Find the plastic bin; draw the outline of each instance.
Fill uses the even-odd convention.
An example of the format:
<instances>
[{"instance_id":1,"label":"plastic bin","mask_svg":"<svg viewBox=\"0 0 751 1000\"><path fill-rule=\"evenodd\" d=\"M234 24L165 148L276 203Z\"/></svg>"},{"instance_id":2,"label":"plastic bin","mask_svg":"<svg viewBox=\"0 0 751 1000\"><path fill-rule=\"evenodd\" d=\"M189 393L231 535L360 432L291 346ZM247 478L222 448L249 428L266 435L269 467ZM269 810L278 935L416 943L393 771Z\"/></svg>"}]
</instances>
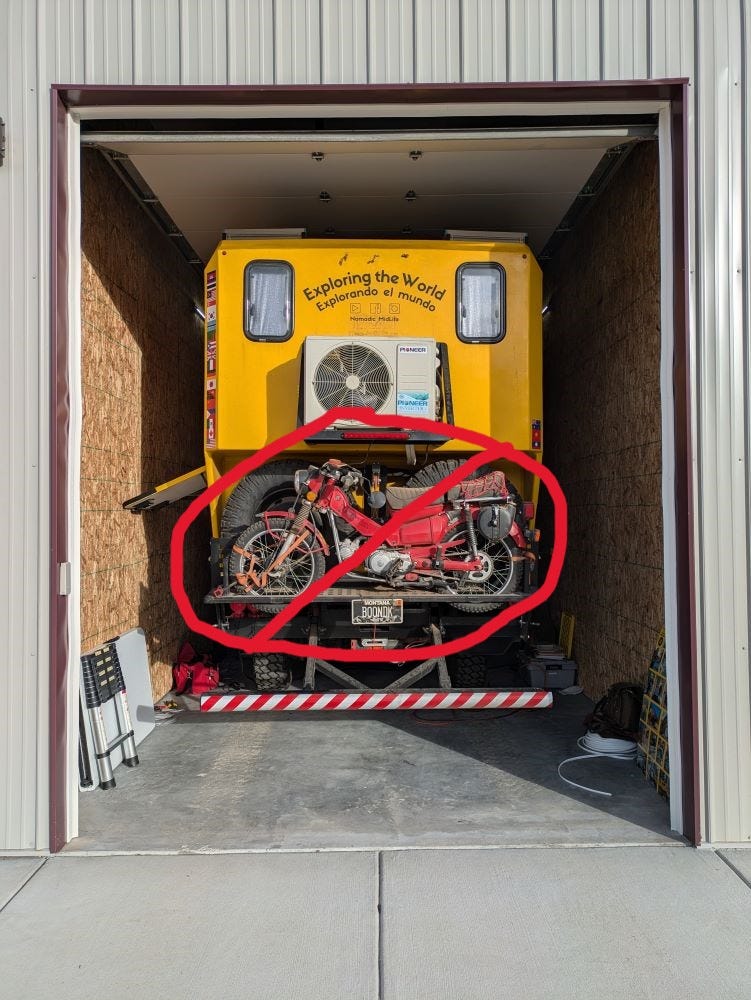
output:
<instances>
[{"instance_id":1,"label":"plastic bin","mask_svg":"<svg viewBox=\"0 0 751 1000\"><path fill-rule=\"evenodd\" d=\"M562 689L574 685L576 681L577 665L575 661L564 659L559 660L541 659L533 659L526 662L523 667L523 675L525 679L525 686L547 690L554 689Z\"/></svg>"}]
</instances>

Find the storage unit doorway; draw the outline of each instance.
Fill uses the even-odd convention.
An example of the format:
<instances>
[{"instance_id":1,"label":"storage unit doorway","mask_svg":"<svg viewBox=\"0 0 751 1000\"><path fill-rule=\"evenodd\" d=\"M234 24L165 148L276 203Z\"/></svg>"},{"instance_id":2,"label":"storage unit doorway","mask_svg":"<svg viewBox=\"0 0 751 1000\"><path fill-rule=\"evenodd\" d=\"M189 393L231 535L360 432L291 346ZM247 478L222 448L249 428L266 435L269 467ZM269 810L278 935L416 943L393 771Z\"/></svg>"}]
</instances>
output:
<instances>
[{"instance_id":1,"label":"storage unit doorway","mask_svg":"<svg viewBox=\"0 0 751 1000\"><path fill-rule=\"evenodd\" d=\"M276 88L272 89L198 88L156 92L145 88L58 91L60 144L55 165L61 192L72 194L71 200L57 199L58 242L70 251L58 260L56 293L59 306L56 332L63 349L59 377L77 399L79 311L78 191L80 138L93 133L85 121L96 121L97 143L113 154L129 156L179 226L182 198L190 200L190 193L170 194L170 158L192 156L181 176L195 178L198 191L205 190L211 175L211 155L238 163L244 154L261 161L275 143L288 150L293 142L307 164L315 152L330 153L333 164L356 156L365 167L358 183L355 172L342 169L341 177L355 178L349 200L343 200L345 217L361 212L361 228L372 228L374 216L366 192L377 174L376 135L402 164L415 163L409 152L420 152L427 163L431 149L445 156L445 167L434 175L434 197L451 203L451 221L442 228L474 229L488 209L466 189L456 198L457 165L470 147L478 164L504 149L521 155L579 144L580 172L587 167L586 149L595 168L606 150L641 137L633 119L652 122L660 160L642 168L659 178L660 356L659 379L662 397L660 465L665 552L665 619L669 641L670 704L681 708L670 715L673 787L682 791L671 799L672 827L693 838L695 828L696 729L689 590L691 526L687 501L688 451L686 409L684 242L683 238L682 87L681 83L606 86L487 86L413 88ZM67 724L77 697L77 654L81 636L77 616L58 619L52 685L61 697L52 707L55 753L55 845L76 834L74 728ZM59 427L59 456L67 456L70 490L62 480L57 497L58 545L67 546L68 562L78 559L76 468L80 446L74 421L70 439L65 426ZM553 230L565 220L568 193L565 184L548 198L550 211L539 215L538 233L522 220L535 212L535 202L518 199L517 214L495 210L494 218L514 219L514 227L529 231L536 251L552 242L548 220L561 210ZM225 221L213 223L217 208L204 201L192 229L184 223L180 230L202 256L210 251L211 232L234 227ZM320 200L306 225L336 228L337 206ZM381 224L399 232L410 226L407 203L394 215L380 213ZM263 217L262 226L294 224L291 215L272 211L268 216L250 205L252 218ZM427 197L414 215L425 230L438 218ZM154 122L162 122L160 155L154 152ZM318 149L311 150L310 120L318 121ZM241 136L227 128L227 118L243 120ZM384 135L398 116L404 136ZM137 131L142 118L150 122L148 136ZM550 183L557 170L552 159L548 168ZM84 171L99 171L103 164L85 165ZM200 162L210 174L196 173ZM278 183L292 185L291 174ZM270 136L268 122L280 132ZM248 120L256 127L249 138ZM332 131L320 129L322 119Z\"/></svg>"}]
</instances>

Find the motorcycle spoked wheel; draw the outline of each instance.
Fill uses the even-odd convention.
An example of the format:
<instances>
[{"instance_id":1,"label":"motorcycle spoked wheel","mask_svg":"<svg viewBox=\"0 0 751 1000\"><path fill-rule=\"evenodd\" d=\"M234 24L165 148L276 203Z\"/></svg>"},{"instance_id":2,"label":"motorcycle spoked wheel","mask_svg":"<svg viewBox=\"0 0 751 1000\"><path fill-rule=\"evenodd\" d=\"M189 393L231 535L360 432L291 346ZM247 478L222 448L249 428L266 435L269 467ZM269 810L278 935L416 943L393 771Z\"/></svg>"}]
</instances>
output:
<instances>
[{"instance_id":1,"label":"motorcycle spoked wheel","mask_svg":"<svg viewBox=\"0 0 751 1000\"><path fill-rule=\"evenodd\" d=\"M459 597L464 596L487 595L499 596L514 594L518 589L523 570L523 562L513 560L518 551L510 542L508 538L496 542L478 538L478 548L480 553L485 552L493 562L493 568L488 579L482 582L471 579L468 574L457 572L444 572L447 578L449 591ZM455 559L471 559L471 550L466 529L462 528L450 534L446 540L462 539L461 543L446 550L446 556ZM491 604L451 602L451 606L458 610L477 614L500 610L500 605L496 603Z\"/></svg>"},{"instance_id":2,"label":"motorcycle spoked wheel","mask_svg":"<svg viewBox=\"0 0 751 1000\"><path fill-rule=\"evenodd\" d=\"M280 597L280 603L258 605L259 611L272 616L282 610L291 599L299 595L325 572L325 560L318 539L309 534L297 548L289 554L271 576L266 586L248 591L248 593L266 597ZM229 557L229 572L231 580L236 580L236 574L247 574L251 559L251 555L255 556L256 566L264 567L271 564L280 548L290 522L285 518L269 518L256 521L238 536L235 545L242 553L233 550Z\"/></svg>"}]
</instances>

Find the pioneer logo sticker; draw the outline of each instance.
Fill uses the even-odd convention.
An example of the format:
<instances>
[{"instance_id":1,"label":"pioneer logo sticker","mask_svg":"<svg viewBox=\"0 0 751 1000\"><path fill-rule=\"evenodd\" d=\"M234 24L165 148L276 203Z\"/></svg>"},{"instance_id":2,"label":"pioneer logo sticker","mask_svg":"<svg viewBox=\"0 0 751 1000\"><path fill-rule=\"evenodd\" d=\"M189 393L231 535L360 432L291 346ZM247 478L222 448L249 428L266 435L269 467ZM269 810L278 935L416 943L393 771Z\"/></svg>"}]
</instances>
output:
<instances>
[{"instance_id":1,"label":"pioneer logo sticker","mask_svg":"<svg viewBox=\"0 0 751 1000\"><path fill-rule=\"evenodd\" d=\"M426 392L410 392L398 391L396 411L398 415L418 417L430 417L429 404L429 394Z\"/></svg>"}]
</instances>

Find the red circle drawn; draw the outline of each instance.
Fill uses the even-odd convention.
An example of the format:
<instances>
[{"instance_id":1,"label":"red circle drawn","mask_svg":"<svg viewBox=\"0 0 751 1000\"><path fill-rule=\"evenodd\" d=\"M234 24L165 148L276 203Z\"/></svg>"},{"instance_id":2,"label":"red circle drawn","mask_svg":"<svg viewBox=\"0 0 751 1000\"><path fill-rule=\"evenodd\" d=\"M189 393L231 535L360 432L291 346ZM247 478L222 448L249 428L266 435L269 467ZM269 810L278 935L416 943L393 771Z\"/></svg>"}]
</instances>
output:
<instances>
[{"instance_id":1,"label":"red circle drawn","mask_svg":"<svg viewBox=\"0 0 751 1000\"><path fill-rule=\"evenodd\" d=\"M470 649L512 621L540 605L553 593L561 574L567 544L567 503L556 477L539 462L513 447L478 432L423 418L399 416L399 428L423 431L469 442L483 449L406 507L394 513L390 519L359 547L356 553L328 571L272 618L251 638L231 635L198 619L184 588L184 543L187 530L202 510L228 488L248 473L304 439L329 426L336 420L358 420L374 427L393 427L394 417L363 408L341 407L329 411L310 423L297 428L240 462L194 499L176 522L171 539L170 580L172 593L183 619L192 631L226 646L249 654L279 652L301 657L313 656L335 661L388 663L426 660L438 656L447 656ZM547 489L554 506L554 545L545 581L534 593L506 608L465 636L438 645L392 650L369 649L357 650L310 645L272 638L278 630L319 594L356 566L394 531L413 516L416 510L427 505L484 463L504 458L538 477Z\"/></svg>"}]
</instances>

